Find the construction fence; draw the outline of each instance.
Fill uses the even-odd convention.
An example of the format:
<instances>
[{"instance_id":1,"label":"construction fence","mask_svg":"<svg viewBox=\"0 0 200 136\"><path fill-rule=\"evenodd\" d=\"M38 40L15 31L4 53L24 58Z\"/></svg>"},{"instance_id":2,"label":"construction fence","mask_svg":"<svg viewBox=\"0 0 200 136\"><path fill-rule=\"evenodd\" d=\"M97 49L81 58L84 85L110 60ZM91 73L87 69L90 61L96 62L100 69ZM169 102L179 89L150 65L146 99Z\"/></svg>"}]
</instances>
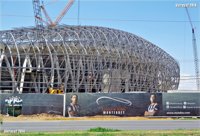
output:
<instances>
[{"instance_id":1,"label":"construction fence","mask_svg":"<svg viewBox=\"0 0 200 136\"><path fill-rule=\"evenodd\" d=\"M200 93L146 93L68 93L66 94L12 94L0 94L0 109L1 114L8 114L8 107L20 107L21 105L21 110L20 114L27 115L45 113L61 115L68 117L94 116L99 115L105 116L109 115L118 116L200 116Z\"/></svg>"}]
</instances>

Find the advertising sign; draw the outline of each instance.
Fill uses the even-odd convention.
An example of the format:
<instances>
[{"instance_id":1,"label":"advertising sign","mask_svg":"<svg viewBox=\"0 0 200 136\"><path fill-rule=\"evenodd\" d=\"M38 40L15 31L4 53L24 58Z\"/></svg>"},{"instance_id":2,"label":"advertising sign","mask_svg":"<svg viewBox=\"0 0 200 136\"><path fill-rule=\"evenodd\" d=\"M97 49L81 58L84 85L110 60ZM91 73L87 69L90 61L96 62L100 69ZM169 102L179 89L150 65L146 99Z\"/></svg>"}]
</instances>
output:
<instances>
[{"instance_id":1,"label":"advertising sign","mask_svg":"<svg viewBox=\"0 0 200 136\"><path fill-rule=\"evenodd\" d=\"M9 93L11 94L0 94L1 99L0 100L0 109L2 114L9 114L11 111L13 116L14 111L13 109L14 107L16 112L17 110L15 109L20 109L20 113L18 112L19 114L28 115L44 113L55 114L62 115L63 111L63 95L59 95L43 94L27 94L29 93L21 94L13 94Z\"/></svg>"},{"instance_id":2,"label":"advertising sign","mask_svg":"<svg viewBox=\"0 0 200 136\"><path fill-rule=\"evenodd\" d=\"M7 97L9 98L5 99L5 103L7 111L7 115L17 116L21 114L22 105L23 101L20 97L16 96L11 96L13 97Z\"/></svg>"},{"instance_id":3,"label":"advertising sign","mask_svg":"<svg viewBox=\"0 0 200 136\"><path fill-rule=\"evenodd\" d=\"M66 105L67 113L66 115L70 117L85 116L105 115L124 116L140 116L149 115L153 116L160 115L160 111L162 110L162 94L156 93L158 94L140 93L123 93L125 94L119 93L98 93L94 94L86 93L76 93L78 94L73 93L75 94L66 94Z\"/></svg>"},{"instance_id":4,"label":"advertising sign","mask_svg":"<svg viewBox=\"0 0 200 136\"><path fill-rule=\"evenodd\" d=\"M200 93L164 93L163 96L163 115L166 116L200 116Z\"/></svg>"},{"instance_id":5,"label":"advertising sign","mask_svg":"<svg viewBox=\"0 0 200 136\"><path fill-rule=\"evenodd\" d=\"M28 115L44 113L53 114L63 115L63 111L67 117L73 117L94 116L98 115L103 116L128 116L132 117L139 116L200 116L200 93L68 93L64 95L42 94L0 94L1 98L0 108L2 114L6 114L14 108L8 108L11 107L16 106L20 107L20 114ZM65 105L65 107L62 106Z\"/></svg>"}]
</instances>

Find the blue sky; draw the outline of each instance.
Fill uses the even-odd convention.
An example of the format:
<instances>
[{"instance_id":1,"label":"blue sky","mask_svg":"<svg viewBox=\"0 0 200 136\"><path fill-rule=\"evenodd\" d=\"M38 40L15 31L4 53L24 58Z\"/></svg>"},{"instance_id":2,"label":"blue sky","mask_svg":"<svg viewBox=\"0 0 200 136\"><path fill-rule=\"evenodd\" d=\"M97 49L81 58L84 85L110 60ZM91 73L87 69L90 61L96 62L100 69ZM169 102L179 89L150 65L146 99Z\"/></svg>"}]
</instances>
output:
<instances>
[{"instance_id":1,"label":"blue sky","mask_svg":"<svg viewBox=\"0 0 200 136\"><path fill-rule=\"evenodd\" d=\"M80 0L80 25L88 25L101 26L113 28L123 30L137 35L155 44L164 50L172 56L179 62L181 70L181 80L180 89L196 89L195 80L191 80L192 77L189 76L195 76L193 57L192 38L191 29L185 9L186 8L177 8L175 4L182 4L191 3L196 4L196 7L190 8L188 9L195 28L198 50L199 54L200 52L200 1L194 0L125 0ZM32 4L32 0L1 0L0 5L0 30L4 30L11 29L18 27L22 27L35 26L34 21ZM54 21L56 17L64 7L68 0L44 0L48 13ZM78 23L77 19L78 13L78 0L76 0L67 14L59 24L77 25ZM200 59L200 53L199 56Z\"/></svg>"}]
</instances>

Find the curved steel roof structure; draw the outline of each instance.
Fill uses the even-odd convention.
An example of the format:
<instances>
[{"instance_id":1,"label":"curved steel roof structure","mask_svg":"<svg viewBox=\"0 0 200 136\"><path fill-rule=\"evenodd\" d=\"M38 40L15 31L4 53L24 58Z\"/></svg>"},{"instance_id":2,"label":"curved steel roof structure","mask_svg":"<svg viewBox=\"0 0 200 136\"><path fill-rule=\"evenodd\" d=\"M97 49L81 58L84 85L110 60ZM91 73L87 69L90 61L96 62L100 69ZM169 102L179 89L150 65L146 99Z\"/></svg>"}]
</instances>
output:
<instances>
[{"instance_id":1,"label":"curved steel roof structure","mask_svg":"<svg viewBox=\"0 0 200 136\"><path fill-rule=\"evenodd\" d=\"M88 26L67 26L65 25L54 28L44 28L42 38L38 38L36 28L22 28L13 30L3 31L0 32L0 47L1 51L0 58L0 78L1 82L0 86L0 90L9 89L20 93L29 92L44 93L48 87L58 88L62 86L65 92L123 92L144 91L149 92L173 90L178 88L180 76L180 69L177 61L164 51L155 45L144 39L133 34L119 30L102 27Z\"/></svg>"}]
</instances>

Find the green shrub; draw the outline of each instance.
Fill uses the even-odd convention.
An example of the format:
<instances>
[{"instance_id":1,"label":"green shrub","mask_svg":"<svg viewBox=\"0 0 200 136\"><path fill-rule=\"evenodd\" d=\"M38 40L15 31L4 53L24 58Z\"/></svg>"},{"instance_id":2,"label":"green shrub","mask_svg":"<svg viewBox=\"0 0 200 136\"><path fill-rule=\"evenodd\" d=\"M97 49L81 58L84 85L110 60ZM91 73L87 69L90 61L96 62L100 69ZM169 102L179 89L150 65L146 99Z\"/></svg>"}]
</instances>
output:
<instances>
[{"instance_id":1,"label":"green shrub","mask_svg":"<svg viewBox=\"0 0 200 136\"><path fill-rule=\"evenodd\" d=\"M98 127L96 128L92 128L87 131L92 132L116 132L121 130L113 129L106 128Z\"/></svg>"}]
</instances>

